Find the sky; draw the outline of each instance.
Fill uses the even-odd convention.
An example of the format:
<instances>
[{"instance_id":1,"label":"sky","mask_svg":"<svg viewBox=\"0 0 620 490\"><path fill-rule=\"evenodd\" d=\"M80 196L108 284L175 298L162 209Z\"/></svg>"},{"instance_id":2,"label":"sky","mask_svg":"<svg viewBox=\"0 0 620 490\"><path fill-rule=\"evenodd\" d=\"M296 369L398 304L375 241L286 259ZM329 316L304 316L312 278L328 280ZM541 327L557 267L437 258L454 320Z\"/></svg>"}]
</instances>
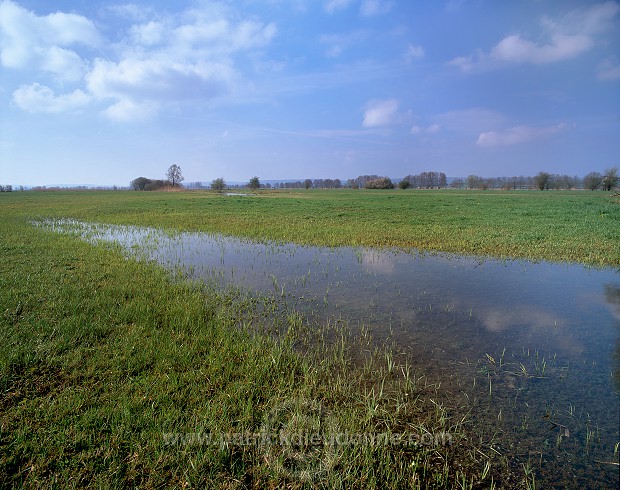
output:
<instances>
[{"instance_id":1,"label":"sky","mask_svg":"<svg viewBox=\"0 0 620 490\"><path fill-rule=\"evenodd\" d=\"M580 176L620 165L620 5L619 1L550 0L221 0L133 1L129 3L92 0L0 0L0 184L25 185L84 184L125 186L138 176L163 179L170 164L180 165L186 183L223 177L227 182L246 182L254 175L263 180L319 178L346 179L370 173L397 178L426 171L441 171L452 177L533 175L542 171Z\"/></svg>"}]
</instances>

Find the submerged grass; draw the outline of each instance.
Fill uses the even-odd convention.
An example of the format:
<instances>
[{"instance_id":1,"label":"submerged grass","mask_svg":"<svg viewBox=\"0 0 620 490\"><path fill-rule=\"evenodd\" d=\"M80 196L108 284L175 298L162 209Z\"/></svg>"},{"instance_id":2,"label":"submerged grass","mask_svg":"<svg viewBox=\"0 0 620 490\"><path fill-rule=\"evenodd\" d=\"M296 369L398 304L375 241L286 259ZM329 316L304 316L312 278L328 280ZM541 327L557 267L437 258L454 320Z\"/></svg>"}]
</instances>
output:
<instances>
[{"instance_id":1,"label":"submerged grass","mask_svg":"<svg viewBox=\"0 0 620 490\"><path fill-rule=\"evenodd\" d=\"M599 266L620 265L620 204L610 193L582 191L434 191L300 190L263 192L253 196L228 196L202 191L172 193L112 191L13 193L0 196L0 205L30 218L69 217L87 221L159 227L180 230L218 232L257 239L285 241L317 245L356 245L380 247L397 247L508 258L577 262Z\"/></svg>"},{"instance_id":2,"label":"submerged grass","mask_svg":"<svg viewBox=\"0 0 620 490\"><path fill-rule=\"evenodd\" d=\"M510 487L515 477L505 461L487 454L484 441L471 442L465 422L435 400L436 391L380 347L372 347L362 368L351 362L354 340L342 325L327 325L317 330L295 311L274 315L273 299L247 297L234 291L219 291L174 279L161 268L127 259L116 249L86 244L68 235L42 232L9 210L0 217L0 473L1 486L18 488L139 487L274 488L363 488L382 487L442 488L488 486L496 481Z\"/></svg>"}]
</instances>

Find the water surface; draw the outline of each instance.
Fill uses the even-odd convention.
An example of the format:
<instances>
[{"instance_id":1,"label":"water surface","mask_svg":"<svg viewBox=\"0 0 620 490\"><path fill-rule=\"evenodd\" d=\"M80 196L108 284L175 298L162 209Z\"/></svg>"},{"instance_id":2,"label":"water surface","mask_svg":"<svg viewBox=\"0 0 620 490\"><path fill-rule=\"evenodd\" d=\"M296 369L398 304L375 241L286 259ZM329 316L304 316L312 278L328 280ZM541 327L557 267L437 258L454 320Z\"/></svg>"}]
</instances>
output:
<instances>
[{"instance_id":1,"label":"water surface","mask_svg":"<svg viewBox=\"0 0 620 490\"><path fill-rule=\"evenodd\" d=\"M614 269L591 269L579 265L497 260L361 248L329 248L253 242L241 239L202 233L169 234L152 228L97 225L66 220L42 224L58 231L71 231L92 242L116 242L129 254L140 259L151 260L193 278L223 286L234 285L260 293L273 294L319 321L335 317L371 331L375 338L393 342L419 373L441 382L447 396L465 397L472 406L472 423L487 426L497 439L497 449L507 455L513 464L534 465L545 487L572 485L596 488L618 485L617 455L620 381L620 274Z\"/></svg>"}]
</instances>

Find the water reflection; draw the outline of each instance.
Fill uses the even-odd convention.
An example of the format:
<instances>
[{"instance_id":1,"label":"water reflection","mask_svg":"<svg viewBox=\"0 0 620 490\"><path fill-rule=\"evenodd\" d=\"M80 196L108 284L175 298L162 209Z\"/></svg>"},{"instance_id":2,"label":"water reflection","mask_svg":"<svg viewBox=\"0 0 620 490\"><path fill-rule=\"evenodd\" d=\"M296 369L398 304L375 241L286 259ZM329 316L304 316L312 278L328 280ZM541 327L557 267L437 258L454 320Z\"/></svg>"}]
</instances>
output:
<instances>
[{"instance_id":1,"label":"water reflection","mask_svg":"<svg viewBox=\"0 0 620 490\"><path fill-rule=\"evenodd\" d=\"M441 381L449 393L463 393L477 405L473 417L490 427L502 418L506 454L543 454L555 473L575 473L578 460L583 478L604 484L615 479L594 462L613 460L618 434L620 378L620 275L612 269L596 270L576 265L485 260L356 248L328 248L256 243L241 239L197 233L168 234L152 229L62 221L43 223L45 227L75 234L92 242L104 241L119 243L129 255L158 262L171 269L181 269L187 276L221 285L234 285L276 295L284 301L318 320L338 317L371 330L376 339L390 340L409 355L414 368ZM549 428L543 417L550 415L571 430L570 450L550 442ZM593 426L599 435L595 445L585 435ZM493 396L479 386L493 384ZM500 361L489 367L487 358Z\"/></svg>"},{"instance_id":2,"label":"water reflection","mask_svg":"<svg viewBox=\"0 0 620 490\"><path fill-rule=\"evenodd\" d=\"M620 392L620 287L612 284L605 284L605 290L606 298L612 313L616 319L617 325L619 332L618 338L613 356L613 365L614 379L617 392Z\"/></svg>"},{"instance_id":3,"label":"water reflection","mask_svg":"<svg viewBox=\"0 0 620 490\"><path fill-rule=\"evenodd\" d=\"M358 248L339 248L303 247L285 244L263 244L235 238L195 233L167 234L155 229L97 225L68 221L46 224L55 229L72 230L91 241L112 241L120 243L129 253L148 260L155 260L171 268L180 268L191 277L226 285L230 284L267 292L278 292L289 301L318 315L346 315L349 320L371 326L379 332L389 328L402 334L401 343L407 344L406 338L432 331L435 343L456 343L481 355L487 350L510 346L550 351L570 357L586 355L601 362L618 338L618 329L620 276L613 270L595 270L576 265L484 260Z\"/></svg>"}]
</instances>

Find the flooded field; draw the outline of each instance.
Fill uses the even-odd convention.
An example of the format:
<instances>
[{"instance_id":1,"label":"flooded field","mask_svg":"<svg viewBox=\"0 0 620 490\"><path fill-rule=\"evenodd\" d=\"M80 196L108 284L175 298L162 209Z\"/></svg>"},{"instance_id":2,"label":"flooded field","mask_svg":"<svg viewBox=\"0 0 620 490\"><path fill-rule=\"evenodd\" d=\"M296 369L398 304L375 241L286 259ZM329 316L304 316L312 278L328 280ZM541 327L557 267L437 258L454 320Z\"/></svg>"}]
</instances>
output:
<instances>
[{"instance_id":1,"label":"flooded field","mask_svg":"<svg viewBox=\"0 0 620 490\"><path fill-rule=\"evenodd\" d=\"M118 243L128 256L154 261L183 276L221 286L235 286L260 294L272 295L288 307L298 310L316 322L343 321L355 331L370 333L375 341L392 347L394 355L405 360L418 375L439 386L444 403L454 405L454 417L468 417L472 433L481 434L494 441L492 446L517 465L531 469L543 487L580 485L595 488L616 488L618 481L619 402L620 384L620 274L615 269L590 269L578 265L505 261L357 248L326 248L262 243L203 233L168 234L155 229L93 224L64 220L39 224L55 231L72 233L94 243Z\"/></svg>"}]
</instances>

